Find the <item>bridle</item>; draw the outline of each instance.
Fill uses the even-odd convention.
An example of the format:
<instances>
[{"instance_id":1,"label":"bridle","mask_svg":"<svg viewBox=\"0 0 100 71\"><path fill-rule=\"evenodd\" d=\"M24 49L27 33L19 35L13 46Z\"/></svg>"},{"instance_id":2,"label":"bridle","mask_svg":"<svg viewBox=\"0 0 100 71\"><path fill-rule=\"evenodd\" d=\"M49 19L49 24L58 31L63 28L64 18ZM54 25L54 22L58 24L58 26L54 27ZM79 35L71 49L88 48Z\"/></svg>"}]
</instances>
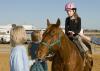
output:
<instances>
[{"instance_id":1,"label":"bridle","mask_svg":"<svg viewBox=\"0 0 100 71\"><path fill-rule=\"evenodd\" d=\"M41 44L42 44L48 48L50 53L51 51L52 53L52 48L54 45L58 45L60 49L61 45L61 33L58 33L58 39L56 40L54 40L52 39L49 45L47 42L42 41Z\"/></svg>"}]
</instances>

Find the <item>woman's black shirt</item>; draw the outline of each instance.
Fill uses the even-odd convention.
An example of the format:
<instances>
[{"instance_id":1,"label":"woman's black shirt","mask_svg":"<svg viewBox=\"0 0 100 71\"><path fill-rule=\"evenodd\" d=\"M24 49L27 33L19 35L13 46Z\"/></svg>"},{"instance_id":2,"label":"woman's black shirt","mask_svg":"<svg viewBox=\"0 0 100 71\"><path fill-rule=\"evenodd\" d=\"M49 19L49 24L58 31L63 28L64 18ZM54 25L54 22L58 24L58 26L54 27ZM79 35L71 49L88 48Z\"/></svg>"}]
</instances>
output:
<instances>
[{"instance_id":1,"label":"woman's black shirt","mask_svg":"<svg viewBox=\"0 0 100 71\"><path fill-rule=\"evenodd\" d=\"M70 17L67 17L65 21L65 34L68 35L68 31L72 31L76 34L73 35L76 36L81 30L81 18L79 17L77 18L77 22L75 22L75 19L70 20Z\"/></svg>"}]
</instances>

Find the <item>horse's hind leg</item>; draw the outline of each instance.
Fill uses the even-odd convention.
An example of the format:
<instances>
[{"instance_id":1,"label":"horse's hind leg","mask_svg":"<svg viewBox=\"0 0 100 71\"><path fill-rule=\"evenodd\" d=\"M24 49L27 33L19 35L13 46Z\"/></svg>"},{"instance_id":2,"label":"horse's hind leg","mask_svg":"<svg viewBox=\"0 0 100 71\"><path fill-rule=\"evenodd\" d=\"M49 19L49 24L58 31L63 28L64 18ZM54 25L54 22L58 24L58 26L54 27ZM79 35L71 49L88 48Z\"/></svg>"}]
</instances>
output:
<instances>
[{"instance_id":1,"label":"horse's hind leg","mask_svg":"<svg viewBox=\"0 0 100 71\"><path fill-rule=\"evenodd\" d=\"M85 57L85 62L84 71L92 71L93 63L93 59L88 57Z\"/></svg>"}]
</instances>

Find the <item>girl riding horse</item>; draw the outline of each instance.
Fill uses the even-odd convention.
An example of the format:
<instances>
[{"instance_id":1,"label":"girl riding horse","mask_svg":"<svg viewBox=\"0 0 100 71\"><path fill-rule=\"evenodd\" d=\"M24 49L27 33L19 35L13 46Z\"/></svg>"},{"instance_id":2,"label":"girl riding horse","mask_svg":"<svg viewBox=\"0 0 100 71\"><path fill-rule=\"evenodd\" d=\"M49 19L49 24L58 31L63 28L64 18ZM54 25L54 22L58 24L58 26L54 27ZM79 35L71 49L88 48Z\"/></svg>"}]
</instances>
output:
<instances>
[{"instance_id":1,"label":"girl riding horse","mask_svg":"<svg viewBox=\"0 0 100 71\"><path fill-rule=\"evenodd\" d=\"M76 44L82 56L83 57L84 57L84 53L88 55L90 57L92 56L89 54L87 54L89 49L88 49L84 43L82 41L79 35L78 34L80 33L81 29L81 18L78 16L76 8L74 4L75 3L70 2L66 4L65 7L65 11L67 12L68 16L66 19L65 24L65 33L70 39L71 40Z\"/></svg>"},{"instance_id":2,"label":"girl riding horse","mask_svg":"<svg viewBox=\"0 0 100 71\"><path fill-rule=\"evenodd\" d=\"M52 71L91 71L91 63L89 67L88 64L85 64L85 60L83 60L75 44L73 44L73 42L69 40L68 36L66 36L62 30L59 26L60 26L60 19L58 19L56 24L50 24L49 20L47 20L47 24L48 26L44 33L43 32L43 37L41 42L40 43L39 48L37 53L37 57L40 59L46 59L47 57L47 55L52 54L53 54L52 59Z\"/></svg>"}]
</instances>

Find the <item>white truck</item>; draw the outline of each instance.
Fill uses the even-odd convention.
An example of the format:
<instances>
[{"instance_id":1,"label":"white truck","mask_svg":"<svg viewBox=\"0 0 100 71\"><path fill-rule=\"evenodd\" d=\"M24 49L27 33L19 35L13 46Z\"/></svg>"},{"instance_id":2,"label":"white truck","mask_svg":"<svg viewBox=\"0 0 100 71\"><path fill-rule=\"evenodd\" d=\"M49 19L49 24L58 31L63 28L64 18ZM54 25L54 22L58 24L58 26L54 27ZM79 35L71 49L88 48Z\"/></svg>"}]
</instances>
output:
<instances>
[{"instance_id":1,"label":"white truck","mask_svg":"<svg viewBox=\"0 0 100 71\"><path fill-rule=\"evenodd\" d=\"M10 30L2 29L0 29L0 43L9 43L10 41Z\"/></svg>"}]
</instances>

